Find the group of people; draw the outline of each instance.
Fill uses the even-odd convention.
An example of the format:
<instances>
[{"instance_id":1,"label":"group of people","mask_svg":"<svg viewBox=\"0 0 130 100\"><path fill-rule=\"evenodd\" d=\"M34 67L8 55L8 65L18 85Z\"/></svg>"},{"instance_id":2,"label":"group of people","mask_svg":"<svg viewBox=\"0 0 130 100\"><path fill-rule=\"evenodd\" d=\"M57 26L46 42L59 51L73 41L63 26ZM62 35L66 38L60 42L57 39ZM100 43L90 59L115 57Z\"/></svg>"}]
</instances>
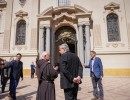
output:
<instances>
[{"instance_id":1,"label":"group of people","mask_svg":"<svg viewBox=\"0 0 130 100\"><path fill-rule=\"evenodd\" d=\"M1 78L0 76L1 80L1 86L2 84L1 92L4 93L5 92L5 88L7 83L10 78L11 68L4 68L0 70L0 72ZM14 60L14 58L12 56L9 61L10 62ZM3 61L5 63L8 61L1 59L1 61ZM9 89L10 91L10 87L9 85Z\"/></svg>"},{"instance_id":2,"label":"group of people","mask_svg":"<svg viewBox=\"0 0 130 100\"><path fill-rule=\"evenodd\" d=\"M22 61L20 61L22 56L19 52L16 56L16 59L15 60L13 59L8 62L7 62L2 59L0 59L0 64L1 74L3 79L2 80L2 92L4 92L5 86L8 80L10 79L9 90L9 95L7 95L11 98L10 99L16 100L16 89L18 85L20 78L20 76L22 81L23 79L23 65Z\"/></svg>"},{"instance_id":3,"label":"group of people","mask_svg":"<svg viewBox=\"0 0 130 100\"><path fill-rule=\"evenodd\" d=\"M77 100L78 88L81 83L82 85L83 71L83 67L88 68L90 68L90 75L92 80L93 90L93 96L95 97L90 100L104 100L104 94L102 82L103 74L103 68L101 59L98 57L96 57L96 53L95 51L91 51L90 54L91 54L91 58L89 62L89 65L82 65L78 56L73 53L71 53L67 44L65 43L59 46L60 59L60 62L59 66L53 66L50 62L50 57L49 53L45 51L41 54L39 59L36 60L36 73L38 80L38 88L37 93L36 100L56 100L55 91L55 86L54 81L58 76L59 72L60 74L60 86L64 91L65 100ZM14 100L16 100L16 89L19 82L20 77L21 77L23 81L23 64L20 60L22 56L22 55L18 53L16 56L16 60L13 60L5 63L4 61L0 60L0 68L6 68L4 69L11 68L10 81L10 97ZM34 76L34 70L32 74L31 73L31 78L35 77ZM34 63L32 63L31 66L32 70L34 67Z\"/></svg>"},{"instance_id":4,"label":"group of people","mask_svg":"<svg viewBox=\"0 0 130 100\"><path fill-rule=\"evenodd\" d=\"M49 61L50 60L50 56L49 53L45 52L43 52L40 59L36 61L37 65L36 69L36 73L38 78L39 85L38 83L38 88L36 100L56 100L55 93L55 88L54 81L58 76L58 71L60 74L60 86L64 91L65 100L77 100L78 89L79 85L80 84L82 83L83 73L83 67L88 68L90 68L90 72L93 86L93 96L95 97L90 100L104 100L104 95L102 83L103 73L103 68L101 59L98 57L96 57L96 53L95 51L91 51L90 54L91 54L91 58L89 62L89 65L82 65L78 56L73 53L70 52L67 44L63 44L59 46L60 59L60 63L59 67L53 67ZM99 88L99 93L98 91Z\"/></svg>"}]
</instances>

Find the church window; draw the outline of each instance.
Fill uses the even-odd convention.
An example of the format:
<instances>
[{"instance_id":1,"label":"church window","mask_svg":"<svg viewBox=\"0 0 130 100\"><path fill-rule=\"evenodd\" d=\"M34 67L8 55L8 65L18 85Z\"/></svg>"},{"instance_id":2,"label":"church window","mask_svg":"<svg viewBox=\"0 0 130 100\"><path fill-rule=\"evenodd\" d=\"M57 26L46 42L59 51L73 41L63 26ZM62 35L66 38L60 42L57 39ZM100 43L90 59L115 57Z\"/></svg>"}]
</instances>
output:
<instances>
[{"instance_id":1,"label":"church window","mask_svg":"<svg viewBox=\"0 0 130 100\"><path fill-rule=\"evenodd\" d=\"M108 14L107 17L107 29L108 37L108 41L111 42L121 41L119 29L119 25L118 16L116 14L112 13L110 14Z\"/></svg>"},{"instance_id":2,"label":"church window","mask_svg":"<svg viewBox=\"0 0 130 100\"><path fill-rule=\"evenodd\" d=\"M18 45L25 45L26 31L26 21L25 20L21 20L17 22L16 33L16 39L15 44Z\"/></svg>"}]
</instances>

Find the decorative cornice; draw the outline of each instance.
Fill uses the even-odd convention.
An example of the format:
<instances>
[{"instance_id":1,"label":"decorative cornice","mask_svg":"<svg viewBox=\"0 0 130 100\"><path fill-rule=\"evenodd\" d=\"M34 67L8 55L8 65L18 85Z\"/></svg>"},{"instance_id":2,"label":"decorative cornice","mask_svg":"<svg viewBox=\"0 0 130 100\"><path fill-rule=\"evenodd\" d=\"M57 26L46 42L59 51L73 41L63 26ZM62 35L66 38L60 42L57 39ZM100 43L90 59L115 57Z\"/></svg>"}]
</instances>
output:
<instances>
[{"instance_id":1,"label":"decorative cornice","mask_svg":"<svg viewBox=\"0 0 130 100\"><path fill-rule=\"evenodd\" d=\"M55 20L59 19L65 16L69 18L73 19L77 18L73 15L71 14L69 14L66 12L64 13L59 14L61 15L56 15L54 19Z\"/></svg>"},{"instance_id":2,"label":"decorative cornice","mask_svg":"<svg viewBox=\"0 0 130 100\"><path fill-rule=\"evenodd\" d=\"M111 3L105 6L104 7L105 10L111 10L120 9L120 5L116 3L112 2Z\"/></svg>"},{"instance_id":3,"label":"decorative cornice","mask_svg":"<svg viewBox=\"0 0 130 100\"><path fill-rule=\"evenodd\" d=\"M113 46L111 47L116 48L120 46L121 47L125 47L125 44L121 43L107 43L106 46L107 47Z\"/></svg>"},{"instance_id":4,"label":"decorative cornice","mask_svg":"<svg viewBox=\"0 0 130 100\"><path fill-rule=\"evenodd\" d=\"M91 17L92 11L88 11L88 10L80 6L76 5L73 6L69 6L59 7L52 8L54 7L50 7L41 13L42 14L40 14L36 16L40 19L55 19L53 20L58 19L60 18L58 17L65 17L63 16L70 17L73 19L77 18L78 16L78 18L81 17Z\"/></svg>"},{"instance_id":5,"label":"decorative cornice","mask_svg":"<svg viewBox=\"0 0 130 100\"><path fill-rule=\"evenodd\" d=\"M15 12L16 16L17 17L21 17L28 16L28 13L24 11L21 10L19 11L16 13Z\"/></svg>"},{"instance_id":6,"label":"decorative cornice","mask_svg":"<svg viewBox=\"0 0 130 100\"><path fill-rule=\"evenodd\" d=\"M4 0L0 0L0 8L5 8L7 4L8 3Z\"/></svg>"}]
</instances>

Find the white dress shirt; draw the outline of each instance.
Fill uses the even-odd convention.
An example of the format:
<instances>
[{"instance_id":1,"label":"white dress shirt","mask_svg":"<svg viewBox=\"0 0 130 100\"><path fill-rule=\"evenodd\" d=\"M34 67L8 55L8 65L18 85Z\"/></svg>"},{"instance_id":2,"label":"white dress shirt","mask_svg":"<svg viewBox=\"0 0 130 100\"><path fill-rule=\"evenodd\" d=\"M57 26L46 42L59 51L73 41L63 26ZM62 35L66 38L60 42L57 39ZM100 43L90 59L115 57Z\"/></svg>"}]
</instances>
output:
<instances>
[{"instance_id":1,"label":"white dress shirt","mask_svg":"<svg viewBox=\"0 0 130 100\"><path fill-rule=\"evenodd\" d=\"M93 73L93 68L95 60L95 56L92 61L92 71Z\"/></svg>"}]
</instances>

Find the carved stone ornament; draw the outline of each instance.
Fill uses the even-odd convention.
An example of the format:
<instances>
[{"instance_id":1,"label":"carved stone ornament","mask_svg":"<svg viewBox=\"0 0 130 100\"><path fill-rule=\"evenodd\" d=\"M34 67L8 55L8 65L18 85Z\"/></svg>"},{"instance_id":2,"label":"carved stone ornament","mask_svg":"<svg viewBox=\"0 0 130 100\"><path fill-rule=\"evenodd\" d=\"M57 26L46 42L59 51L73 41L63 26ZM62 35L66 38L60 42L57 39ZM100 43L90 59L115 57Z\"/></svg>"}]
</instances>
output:
<instances>
[{"instance_id":1,"label":"carved stone ornament","mask_svg":"<svg viewBox=\"0 0 130 100\"><path fill-rule=\"evenodd\" d=\"M119 47L118 46L118 44L117 45L116 43L111 45L115 48Z\"/></svg>"},{"instance_id":2,"label":"carved stone ornament","mask_svg":"<svg viewBox=\"0 0 130 100\"><path fill-rule=\"evenodd\" d=\"M106 44L106 47L110 47L111 46L115 48L120 47L118 46L123 47L125 47L125 44L121 43L110 43Z\"/></svg>"},{"instance_id":3,"label":"carved stone ornament","mask_svg":"<svg viewBox=\"0 0 130 100\"><path fill-rule=\"evenodd\" d=\"M11 49L14 50L19 50L17 51L27 50L27 46L15 46Z\"/></svg>"},{"instance_id":4,"label":"carved stone ornament","mask_svg":"<svg viewBox=\"0 0 130 100\"><path fill-rule=\"evenodd\" d=\"M22 7L26 4L26 0L19 0L19 2Z\"/></svg>"},{"instance_id":5,"label":"carved stone ornament","mask_svg":"<svg viewBox=\"0 0 130 100\"><path fill-rule=\"evenodd\" d=\"M16 13L15 12L16 16L17 17L21 17L28 16L28 13L24 11L21 10L19 11Z\"/></svg>"},{"instance_id":6,"label":"carved stone ornament","mask_svg":"<svg viewBox=\"0 0 130 100\"><path fill-rule=\"evenodd\" d=\"M8 3L4 0L0 0L0 8L5 8L7 4Z\"/></svg>"},{"instance_id":7,"label":"carved stone ornament","mask_svg":"<svg viewBox=\"0 0 130 100\"><path fill-rule=\"evenodd\" d=\"M104 7L105 10L111 10L112 11L116 9L120 9L120 5L113 2L111 2L111 3L105 6Z\"/></svg>"}]
</instances>

